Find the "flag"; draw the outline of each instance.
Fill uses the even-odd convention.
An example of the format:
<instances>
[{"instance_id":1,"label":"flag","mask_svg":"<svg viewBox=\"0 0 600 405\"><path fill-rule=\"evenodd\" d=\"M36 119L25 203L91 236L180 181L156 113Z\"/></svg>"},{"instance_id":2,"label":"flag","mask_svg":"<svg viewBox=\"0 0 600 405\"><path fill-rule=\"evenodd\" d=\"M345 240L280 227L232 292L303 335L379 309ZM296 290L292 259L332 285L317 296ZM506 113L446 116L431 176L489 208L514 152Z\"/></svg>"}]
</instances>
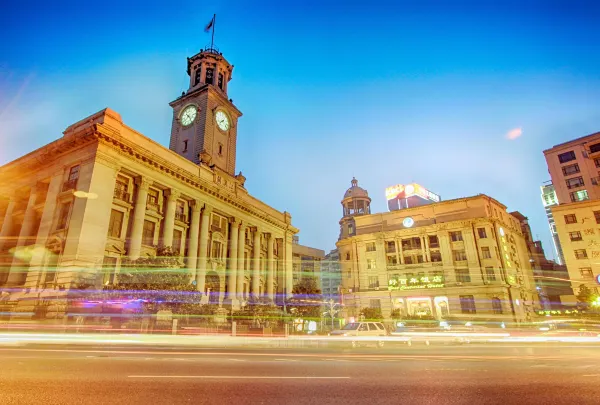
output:
<instances>
[{"instance_id":1,"label":"flag","mask_svg":"<svg viewBox=\"0 0 600 405\"><path fill-rule=\"evenodd\" d=\"M205 27L204 31L207 32L209 32L212 27L213 27L214 23L214 21L215 17L213 15L213 17L210 21Z\"/></svg>"}]
</instances>

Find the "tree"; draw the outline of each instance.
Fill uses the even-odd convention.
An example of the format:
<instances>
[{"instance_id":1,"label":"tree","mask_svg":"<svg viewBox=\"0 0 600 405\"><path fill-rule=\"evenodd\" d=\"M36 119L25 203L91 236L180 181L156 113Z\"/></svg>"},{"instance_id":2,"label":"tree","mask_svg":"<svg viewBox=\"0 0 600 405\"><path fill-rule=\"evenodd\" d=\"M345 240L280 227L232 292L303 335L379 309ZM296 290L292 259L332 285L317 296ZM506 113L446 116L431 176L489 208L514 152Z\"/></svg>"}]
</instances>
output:
<instances>
[{"instance_id":1,"label":"tree","mask_svg":"<svg viewBox=\"0 0 600 405\"><path fill-rule=\"evenodd\" d=\"M275 305L269 299L259 299L248 302L249 304L239 311L232 313L233 320L240 321L246 320L247 321L251 321L257 327L269 326L274 323L280 320L282 315L281 308Z\"/></svg>"},{"instance_id":2,"label":"tree","mask_svg":"<svg viewBox=\"0 0 600 405\"><path fill-rule=\"evenodd\" d=\"M383 319L381 308L375 308L365 307L360 310L360 315L365 319L363 320L381 322Z\"/></svg>"},{"instance_id":3,"label":"tree","mask_svg":"<svg viewBox=\"0 0 600 405\"><path fill-rule=\"evenodd\" d=\"M576 297L581 307L585 309L587 309L595 299L595 294L593 294L592 290L585 285L582 284L579 289L577 294Z\"/></svg>"},{"instance_id":4,"label":"tree","mask_svg":"<svg viewBox=\"0 0 600 405\"><path fill-rule=\"evenodd\" d=\"M293 297L286 302L290 312L295 316L304 319L306 318L319 319L321 315L321 310L322 300L321 291L318 287L316 279L311 277L312 278L302 278L292 289Z\"/></svg>"}]
</instances>

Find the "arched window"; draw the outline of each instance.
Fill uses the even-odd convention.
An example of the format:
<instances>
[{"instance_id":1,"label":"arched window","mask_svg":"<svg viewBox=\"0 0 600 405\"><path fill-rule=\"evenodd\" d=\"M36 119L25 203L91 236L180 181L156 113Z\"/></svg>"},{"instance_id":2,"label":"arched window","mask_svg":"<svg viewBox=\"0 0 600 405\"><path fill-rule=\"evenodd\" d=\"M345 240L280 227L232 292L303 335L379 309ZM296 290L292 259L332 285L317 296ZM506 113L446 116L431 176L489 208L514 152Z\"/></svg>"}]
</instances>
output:
<instances>
[{"instance_id":1,"label":"arched window","mask_svg":"<svg viewBox=\"0 0 600 405\"><path fill-rule=\"evenodd\" d=\"M201 66L198 66L195 72L194 82L194 86L198 85L200 82L201 70Z\"/></svg>"}]
</instances>

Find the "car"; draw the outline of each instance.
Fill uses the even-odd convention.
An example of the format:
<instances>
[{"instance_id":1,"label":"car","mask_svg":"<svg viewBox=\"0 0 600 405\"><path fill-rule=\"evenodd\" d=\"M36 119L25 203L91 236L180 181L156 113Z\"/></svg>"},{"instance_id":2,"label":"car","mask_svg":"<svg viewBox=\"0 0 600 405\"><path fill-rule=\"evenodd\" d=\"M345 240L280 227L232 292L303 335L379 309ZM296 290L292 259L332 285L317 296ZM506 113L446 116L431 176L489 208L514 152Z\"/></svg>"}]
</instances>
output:
<instances>
[{"instance_id":1,"label":"car","mask_svg":"<svg viewBox=\"0 0 600 405\"><path fill-rule=\"evenodd\" d=\"M384 337L387 335L387 331L384 325L380 322L352 322L347 324L341 329L330 332L330 336L338 338L348 338L353 348L358 347L359 345L374 341L378 347L384 347L384 340L372 339L375 337Z\"/></svg>"}]
</instances>

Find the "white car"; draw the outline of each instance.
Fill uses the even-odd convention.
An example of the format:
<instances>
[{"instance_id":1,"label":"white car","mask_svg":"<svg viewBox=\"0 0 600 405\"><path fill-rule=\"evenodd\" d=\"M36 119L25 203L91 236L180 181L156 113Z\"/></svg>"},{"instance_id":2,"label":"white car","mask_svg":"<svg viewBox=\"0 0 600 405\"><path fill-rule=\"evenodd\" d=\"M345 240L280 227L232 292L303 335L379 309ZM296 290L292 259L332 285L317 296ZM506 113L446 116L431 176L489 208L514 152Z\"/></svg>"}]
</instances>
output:
<instances>
[{"instance_id":1,"label":"white car","mask_svg":"<svg viewBox=\"0 0 600 405\"><path fill-rule=\"evenodd\" d=\"M376 337L386 337L387 332L383 324L379 322L353 322L346 325L341 329L332 331L329 335L333 337L343 338L339 340L350 340L352 347L358 347L361 343L376 342L377 347L383 347L384 341Z\"/></svg>"}]
</instances>

